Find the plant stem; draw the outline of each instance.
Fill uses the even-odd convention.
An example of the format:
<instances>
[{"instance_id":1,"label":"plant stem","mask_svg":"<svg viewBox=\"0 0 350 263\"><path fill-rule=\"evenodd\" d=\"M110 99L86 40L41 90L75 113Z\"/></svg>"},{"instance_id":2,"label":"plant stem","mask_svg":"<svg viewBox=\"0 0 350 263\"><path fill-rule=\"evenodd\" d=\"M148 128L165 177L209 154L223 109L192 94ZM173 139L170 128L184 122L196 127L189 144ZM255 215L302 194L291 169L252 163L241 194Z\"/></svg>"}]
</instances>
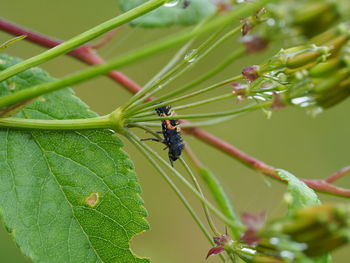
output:
<instances>
[{"instance_id":1,"label":"plant stem","mask_svg":"<svg viewBox=\"0 0 350 263\"><path fill-rule=\"evenodd\" d=\"M236 9L230 11L225 15L218 18L214 20L210 23L198 28L198 29L189 32L189 34L193 33L193 37L201 35L201 32L209 32L224 25L229 23L229 22L244 16L254 10L256 10L261 7L270 2L278 1L276 0L262 0L260 1L251 3L244 5L241 6ZM142 90L132 97L130 101L127 104L127 106L131 105L131 104L145 95L149 90L142 89Z\"/></svg>"},{"instance_id":2,"label":"plant stem","mask_svg":"<svg viewBox=\"0 0 350 263\"><path fill-rule=\"evenodd\" d=\"M180 49L175 55L167 64L164 68L163 68L149 81L144 85L142 89L145 96L141 101L141 102L145 100L151 96L150 94L146 94L156 87L161 83L180 69L179 65L175 66L178 61L183 58L189 47L194 42L195 38L193 38ZM125 109L131 107L135 104L140 100L140 94L137 94L130 99L124 106ZM211 15L208 17L193 29L195 30L201 27L206 23L214 17ZM206 43L215 37L212 35L209 39L202 44L198 49L202 49ZM181 64L183 64L183 60Z\"/></svg>"},{"instance_id":3,"label":"plant stem","mask_svg":"<svg viewBox=\"0 0 350 263\"><path fill-rule=\"evenodd\" d=\"M147 150L148 155L147 156L150 154L157 160L167 167L180 181L187 188L201 201L206 204L206 205L221 221L230 226L238 228L241 228L242 226L235 223L230 220L218 210L193 187L185 178L166 161L164 160L155 152L149 147L147 145L143 145L143 148ZM126 131L127 135L128 138L132 138L134 142L139 140L139 138L135 135Z\"/></svg>"},{"instance_id":4,"label":"plant stem","mask_svg":"<svg viewBox=\"0 0 350 263\"><path fill-rule=\"evenodd\" d=\"M198 114L188 115L180 115L161 117L150 117L130 118L126 120L128 123L137 122L141 122L159 120L175 120L179 119L183 120L188 119L211 118L227 116L236 115L245 112L253 111L259 109L271 106L271 102L266 102L268 103L259 104L251 106L250 106L236 110L223 112L211 113Z\"/></svg>"},{"instance_id":5,"label":"plant stem","mask_svg":"<svg viewBox=\"0 0 350 263\"><path fill-rule=\"evenodd\" d=\"M4 97L0 98L0 108L3 107L12 105L31 98L75 84L79 83L84 81L106 73L111 70L140 60L159 52L187 41L193 37L202 35L215 29L228 22L245 15L246 14L273 0L261 0L234 10L225 15L214 20L209 24L205 25L197 30L187 31L176 35L172 37L166 38L153 44L129 53L108 63L92 67L59 80L29 88ZM8 75L4 70L0 75L4 73ZM21 64L16 64L16 66ZM12 67L7 70L10 70Z\"/></svg>"},{"instance_id":6,"label":"plant stem","mask_svg":"<svg viewBox=\"0 0 350 263\"><path fill-rule=\"evenodd\" d=\"M229 98L235 97L237 95L233 93L228 93L230 94L226 94L218 96L212 98L199 101L196 102L183 105L174 107L171 108L176 111L178 110L182 110L200 106L213 102L219 101L222 100ZM154 112L145 112L147 113L139 114L138 114L133 117L142 117L154 115Z\"/></svg>"},{"instance_id":7,"label":"plant stem","mask_svg":"<svg viewBox=\"0 0 350 263\"><path fill-rule=\"evenodd\" d=\"M137 106L127 111L131 113L136 112L141 112L146 111L150 109L155 109L147 106L153 105L158 102L162 102L169 98L173 97L186 91L198 85L211 77L219 72L225 68L244 53L244 49L239 49L233 53L220 64L212 69L208 72L199 78L195 80L189 84L179 89L169 92L165 95L164 95L144 104ZM230 79L229 83L230 82L243 78L243 75L238 76ZM173 102L187 97L183 96L175 99L170 102ZM224 82L219 82L223 85L228 83ZM192 97L193 96L201 93L193 93ZM215 85L212 86L213 88L220 87ZM208 90L203 90L204 92Z\"/></svg>"},{"instance_id":8,"label":"plant stem","mask_svg":"<svg viewBox=\"0 0 350 263\"><path fill-rule=\"evenodd\" d=\"M173 68L178 61L183 58L188 49L191 45L194 40L195 39L192 39L181 48L172 58L165 66L144 85L142 89L145 90L151 89L149 88L155 85L153 83L162 78L162 76L172 68ZM130 100L124 107L126 107L126 108L134 102Z\"/></svg>"},{"instance_id":9,"label":"plant stem","mask_svg":"<svg viewBox=\"0 0 350 263\"><path fill-rule=\"evenodd\" d=\"M167 94L162 97L157 98L156 100L161 101L166 99L177 95L194 87L207 80L218 73L224 69L234 61L244 54L244 50L243 48L239 48L239 49L235 51L230 55L221 63L197 79L193 81L184 87L174 91ZM243 78L243 77L244 76L240 75L233 78L231 78L231 82Z\"/></svg>"},{"instance_id":10,"label":"plant stem","mask_svg":"<svg viewBox=\"0 0 350 263\"><path fill-rule=\"evenodd\" d=\"M187 144L185 153L189 159L194 165L196 169L198 174L199 174L209 190L220 209L225 215L233 221L238 222L236 223L241 224L241 223L239 218L234 211L234 209L231 201L220 182L217 178L214 173L205 168L198 158L192 151ZM235 240L239 240L241 233L241 229L231 228L230 229L233 236Z\"/></svg>"},{"instance_id":11,"label":"plant stem","mask_svg":"<svg viewBox=\"0 0 350 263\"><path fill-rule=\"evenodd\" d=\"M187 172L189 174L192 181L192 182L197 190L203 197L204 199L204 195L201 188L199 183L197 179L188 165L181 156L180 159L179 159L182 164ZM208 224L215 236L218 236L219 234L212 219L209 211L208 208L205 203L201 202L202 204L206 219L207 219Z\"/></svg>"},{"instance_id":12,"label":"plant stem","mask_svg":"<svg viewBox=\"0 0 350 263\"><path fill-rule=\"evenodd\" d=\"M350 166L347 166L336 172L324 180L328 183L332 183L344 176L350 172Z\"/></svg>"},{"instance_id":13,"label":"plant stem","mask_svg":"<svg viewBox=\"0 0 350 263\"><path fill-rule=\"evenodd\" d=\"M46 51L40 54L15 65L5 70L0 73L0 81L4 80L18 73L47 61L56 57L62 54L66 53L83 44L103 34L108 31L128 22L152 10L153 10L170 0L151 0L129 11L107 21L77 36L67 41L56 47Z\"/></svg>"},{"instance_id":14,"label":"plant stem","mask_svg":"<svg viewBox=\"0 0 350 263\"><path fill-rule=\"evenodd\" d=\"M126 136L128 140L138 148L143 155L144 155L146 159L148 159L153 166L161 175L178 197L188 211L195 222L198 226L209 242L210 244L214 245L214 243L212 239L210 234L193 208L187 200L185 196L183 194L178 188L168 175L149 154L149 152L145 146L144 144L140 143L136 136L136 139L134 138L135 136L130 136L130 134L127 134ZM220 259L224 262L225 262L223 255L219 255ZM162 158L158 156L160 159Z\"/></svg>"},{"instance_id":15,"label":"plant stem","mask_svg":"<svg viewBox=\"0 0 350 263\"><path fill-rule=\"evenodd\" d=\"M173 110L182 110L187 109L204 105L210 103L223 100L234 97L237 95L233 93L228 93L230 94L226 94L218 96L208 99L203 100L188 104L180 106L173 107Z\"/></svg>"},{"instance_id":16,"label":"plant stem","mask_svg":"<svg viewBox=\"0 0 350 263\"><path fill-rule=\"evenodd\" d=\"M19 36L24 35L28 36L24 39L41 46L49 48L54 47L60 45L63 41L52 38L30 30L24 28L6 20L0 18L0 29L5 32ZM92 47L87 45L83 45L67 53L69 55L87 64L92 65L104 64L105 62L97 53ZM108 74L110 78L121 85L129 91L135 93L140 90L140 86L132 80L122 73L117 71L110 71Z\"/></svg>"},{"instance_id":17,"label":"plant stem","mask_svg":"<svg viewBox=\"0 0 350 263\"><path fill-rule=\"evenodd\" d=\"M231 144L193 125L211 125L222 121L226 119L231 119L237 115L233 116L217 118L209 121L191 123L187 121L182 121L182 126L184 133L190 135L208 145L228 155L232 158L240 162L249 168L261 173L266 176L280 181L278 176L276 176L275 168L251 156L237 148ZM60 44L62 41L53 38L21 27L3 19L0 19L0 30L13 35L28 35L24 40L46 47L53 47ZM338 187L326 182L325 180L314 180L300 179L303 181L311 188L319 192L340 197L350 197L350 189ZM68 54L87 64L94 65L103 64L104 60L94 51L87 44L71 51ZM141 90L141 88L138 84L121 72L116 71L112 71L107 74L112 80L119 84L130 92L135 94ZM310 42L321 45L326 41L327 41L337 35L334 28L324 34L319 39L315 39ZM149 127L159 127L158 123L143 122L145 123L137 123Z\"/></svg>"},{"instance_id":18,"label":"plant stem","mask_svg":"<svg viewBox=\"0 0 350 263\"><path fill-rule=\"evenodd\" d=\"M91 129L99 129L108 128L113 129L114 125L110 118L110 115L106 115L101 117L82 119L62 120L47 120L35 119L13 118L0 118L0 127L4 127L22 129L34 129L57 130L68 130Z\"/></svg>"},{"instance_id":19,"label":"plant stem","mask_svg":"<svg viewBox=\"0 0 350 263\"><path fill-rule=\"evenodd\" d=\"M144 125L145 124L131 123L133 124L129 124L128 123L127 128L138 128L142 129L147 132L151 134L160 141L162 141L163 138L161 137L159 133L156 132L152 129ZM159 125L157 122L156 126L159 127Z\"/></svg>"},{"instance_id":20,"label":"plant stem","mask_svg":"<svg viewBox=\"0 0 350 263\"><path fill-rule=\"evenodd\" d=\"M127 133L126 138L144 155L146 159L148 159L153 166L161 175L175 193L186 208L203 233L211 244L212 240L211 236L206 228L192 207L189 203L186 198L176 185L168 175L159 165L154 159L154 158L150 156L149 151L145 147L135 136L130 134L131 133Z\"/></svg>"},{"instance_id":21,"label":"plant stem","mask_svg":"<svg viewBox=\"0 0 350 263\"><path fill-rule=\"evenodd\" d=\"M161 99L162 98L168 97L167 95L151 101L151 102L141 105L140 109L137 113L141 113L146 111L153 110L156 108L166 105L168 105L175 102L190 98L203 93L208 92L215 89L223 86L232 82L240 79L244 77L241 75L239 75L220 82L203 89L194 92L183 96L179 97L163 102L159 103L155 105L155 103ZM134 109L129 111L125 113L125 116L129 116L135 114L135 113L137 109L136 108Z\"/></svg>"},{"instance_id":22,"label":"plant stem","mask_svg":"<svg viewBox=\"0 0 350 263\"><path fill-rule=\"evenodd\" d=\"M134 102L135 99L132 98L125 109L131 108L135 105L139 105L148 98L165 87L167 85L175 80L190 68L207 56L207 55L221 44L230 37L240 31L240 27L237 27L227 33L217 41L213 45L209 46L210 43L219 35L226 25L223 25L219 30L212 35L209 38L190 54L171 70L165 74L162 78L155 82L154 85L149 88L149 93ZM201 55L198 54L208 46L210 47L209 48ZM147 92L145 86L143 89ZM168 79L165 83L163 82Z\"/></svg>"},{"instance_id":23,"label":"plant stem","mask_svg":"<svg viewBox=\"0 0 350 263\"><path fill-rule=\"evenodd\" d=\"M239 114L231 116L223 117L212 119L206 121L190 122L182 123L181 126L182 129L186 129L198 127L210 126L218 124L223 122L227 122L227 121L239 116Z\"/></svg>"}]
</instances>

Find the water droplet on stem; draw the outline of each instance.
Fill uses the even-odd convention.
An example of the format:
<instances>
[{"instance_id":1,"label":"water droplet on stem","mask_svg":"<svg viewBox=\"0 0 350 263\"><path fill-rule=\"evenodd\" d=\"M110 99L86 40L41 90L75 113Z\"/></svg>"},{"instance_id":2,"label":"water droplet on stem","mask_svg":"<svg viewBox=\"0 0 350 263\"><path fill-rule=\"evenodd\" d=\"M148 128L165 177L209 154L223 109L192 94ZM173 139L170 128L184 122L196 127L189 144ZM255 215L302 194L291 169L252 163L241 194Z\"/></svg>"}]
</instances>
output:
<instances>
[{"instance_id":1,"label":"water droplet on stem","mask_svg":"<svg viewBox=\"0 0 350 263\"><path fill-rule=\"evenodd\" d=\"M171 0L173 1L169 1L163 5L165 6L163 7L172 7L176 6L179 2L179 0Z\"/></svg>"},{"instance_id":2,"label":"water droplet on stem","mask_svg":"<svg viewBox=\"0 0 350 263\"><path fill-rule=\"evenodd\" d=\"M197 50L195 49L190 50L186 55L185 54L184 60L189 63L190 63L194 62L197 58L198 57L197 52Z\"/></svg>"}]
</instances>

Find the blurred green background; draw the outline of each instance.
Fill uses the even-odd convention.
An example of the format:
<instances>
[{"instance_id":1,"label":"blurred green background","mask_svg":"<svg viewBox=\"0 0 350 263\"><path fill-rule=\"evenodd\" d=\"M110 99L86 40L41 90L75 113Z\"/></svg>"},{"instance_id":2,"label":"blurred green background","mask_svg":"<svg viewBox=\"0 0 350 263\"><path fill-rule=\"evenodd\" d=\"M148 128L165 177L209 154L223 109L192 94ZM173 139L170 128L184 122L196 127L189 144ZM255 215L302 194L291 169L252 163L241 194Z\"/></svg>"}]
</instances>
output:
<instances>
[{"instance_id":1,"label":"blurred green background","mask_svg":"<svg viewBox=\"0 0 350 263\"><path fill-rule=\"evenodd\" d=\"M250 154L272 165L286 169L300 177L309 178L322 178L349 164L350 134L349 114L350 110L350 99L314 118L299 109L289 108L274 112L272 118L268 120L260 111L206 129ZM163 180L136 150L126 141L126 150L134 161L139 180L143 189L142 195L149 213L150 230L134 238L132 248L138 255L150 257L154 263L197 262L220 262L215 256L205 261L205 256L210 246L179 201ZM1 0L1 16L26 27L61 39L68 39L118 14L118 2L114 0L96 1L91 0L55 1L33 0L29 1L11 0ZM285 207L282 200L285 186L267 179L243 166L231 158L190 137L184 137L205 164L220 178L239 212L245 211L255 213L265 209L269 218L284 215ZM125 102L130 97L129 93L106 77L101 77L75 87L76 94L100 114L108 113ZM99 51L102 56L108 60L130 50L178 29L144 29L123 27L113 41ZM147 82L168 60L175 50L169 51L140 63L125 67L121 70L140 84ZM237 46L237 39L232 39L178 81L167 88L171 89L190 81L216 64ZM30 262L21 253L4 227L0 227L0 262ZM66 56L62 56L40 66L57 78L87 67L71 58ZM245 66L262 62L268 53L243 58L201 86L205 86L235 75ZM9 54L26 59L41 52L45 49L21 40L6 50ZM334 255L335 262L348 262L350 251L348 247L338 250ZM319 194L323 202L348 202L348 199ZM223 107L223 102L204 107L205 110L214 111ZM337 182L344 187L350 187L350 176ZM7 34L0 33L0 43L12 37ZM151 144L156 149L161 149L163 145ZM227 101L225 107L231 107L233 101ZM202 112L204 108L194 110L191 112ZM189 201L195 201L190 194ZM224 226L220 225L220 230L224 231ZM166 152L161 153L166 159Z\"/></svg>"}]
</instances>

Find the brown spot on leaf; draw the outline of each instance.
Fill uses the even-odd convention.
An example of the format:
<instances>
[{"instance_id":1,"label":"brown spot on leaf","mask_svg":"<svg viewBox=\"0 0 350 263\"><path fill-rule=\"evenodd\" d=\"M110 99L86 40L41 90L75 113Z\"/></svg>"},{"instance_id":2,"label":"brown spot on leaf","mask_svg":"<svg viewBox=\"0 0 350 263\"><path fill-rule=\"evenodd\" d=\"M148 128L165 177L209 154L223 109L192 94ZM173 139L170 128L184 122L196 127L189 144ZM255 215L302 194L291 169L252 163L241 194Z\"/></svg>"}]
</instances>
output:
<instances>
[{"instance_id":1,"label":"brown spot on leaf","mask_svg":"<svg viewBox=\"0 0 350 263\"><path fill-rule=\"evenodd\" d=\"M85 201L85 203L91 207L92 207L96 206L99 202L100 201L99 198L99 193L97 192L93 192L95 193L91 193L87 198Z\"/></svg>"}]
</instances>

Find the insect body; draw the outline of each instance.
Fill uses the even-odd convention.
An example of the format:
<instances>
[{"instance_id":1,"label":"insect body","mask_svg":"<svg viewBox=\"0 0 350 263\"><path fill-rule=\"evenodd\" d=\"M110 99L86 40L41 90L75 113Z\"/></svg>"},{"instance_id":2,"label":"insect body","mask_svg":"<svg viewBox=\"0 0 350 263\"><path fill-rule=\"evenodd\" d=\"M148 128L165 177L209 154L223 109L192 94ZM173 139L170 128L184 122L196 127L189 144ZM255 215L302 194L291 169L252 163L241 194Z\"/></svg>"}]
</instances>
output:
<instances>
[{"instance_id":1,"label":"insect body","mask_svg":"<svg viewBox=\"0 0 350 263\"><path fill-rule=\"evenodd\" d=\"M162 132L164 139L165 140L161 141L161 142L165 144L169 150L168 155L172 166L173 166L173 162L177 160L180 156L184 147L183 139L182 138L180 132L180 127L177 125L179 124L178 120L162 120ZM155 109L155 110L160 117L173 116L173 113L170 106L163 106L161 107Z\"/></svg>"}]
</instances>

